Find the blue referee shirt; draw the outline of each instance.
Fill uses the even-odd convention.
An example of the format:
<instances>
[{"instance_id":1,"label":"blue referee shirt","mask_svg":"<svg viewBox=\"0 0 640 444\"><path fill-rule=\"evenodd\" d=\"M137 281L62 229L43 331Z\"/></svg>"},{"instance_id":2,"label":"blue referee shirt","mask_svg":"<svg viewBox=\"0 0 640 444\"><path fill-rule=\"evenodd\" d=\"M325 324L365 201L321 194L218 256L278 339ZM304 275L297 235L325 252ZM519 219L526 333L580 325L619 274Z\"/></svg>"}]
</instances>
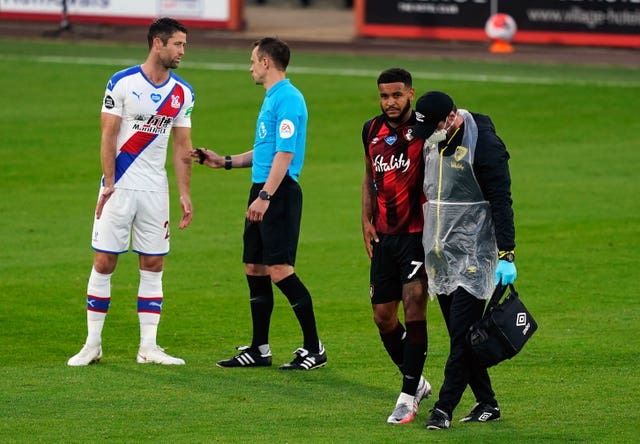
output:
<instances>
[{"instance_id":1,"label":"blue referee shirt","mask_svg":"<svg viewBox=\"0 0 640 444\"><path fill-rule=\"evenodd\" d=\"M297 181L304 162L308 114L305 101L301 92L291 84L289 79L283 79L270 88L266 93L257 121L253 155L252 176L253 183L263 183L267 180L276 152L290 152L295 153L287 173L290 177Z\"/></svg>"}]
</instances>

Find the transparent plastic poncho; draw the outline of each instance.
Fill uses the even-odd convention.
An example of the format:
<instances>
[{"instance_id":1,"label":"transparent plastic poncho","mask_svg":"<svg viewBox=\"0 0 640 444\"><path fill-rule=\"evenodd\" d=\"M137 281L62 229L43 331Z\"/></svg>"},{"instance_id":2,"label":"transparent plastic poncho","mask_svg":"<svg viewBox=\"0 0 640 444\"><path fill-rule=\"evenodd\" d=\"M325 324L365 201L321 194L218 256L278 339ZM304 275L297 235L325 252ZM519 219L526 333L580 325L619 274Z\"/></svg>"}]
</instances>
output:
<instances>
[{"instance_id":1,"label":"transparent plastic poncho","mask_svg":"<svg viewBox=\"0 0 640 444\"><path fill-rule=\"evenodd\" d=\"M488 299L493 291L495 269L497 262L497 248L494 229L489 202L485 200L473 171L473 161L478 134L477 126L470 113L460 109L457 113L465 119L464 133L461 145L457 146L452 155L444 156L437 146L428 146L425 142L425 170L424 191L428 201L423 205L425 223L423 241L429 293L432 297L439 294L450 294L458 287L462 287L479 299Z\"/></svg>"}]
</instances>

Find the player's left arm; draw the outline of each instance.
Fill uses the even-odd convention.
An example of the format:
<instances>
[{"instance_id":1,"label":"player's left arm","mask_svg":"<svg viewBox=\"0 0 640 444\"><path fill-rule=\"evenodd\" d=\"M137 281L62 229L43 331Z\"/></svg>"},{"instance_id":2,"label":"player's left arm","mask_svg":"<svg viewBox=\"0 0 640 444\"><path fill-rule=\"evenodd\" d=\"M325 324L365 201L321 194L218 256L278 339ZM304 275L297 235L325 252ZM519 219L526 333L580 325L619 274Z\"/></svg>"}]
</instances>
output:
<instances>
[{"instance_id":1,"label":"player's left arm","mask_svg":"<svg viewBox=\"0 0 640 444\"><path fill-rule=\"evenodd\" d=\"M190 187L192 163L191 158L192 147L191 134L191 127L173 127L173 160L179 193L182 212L182 217L179 225L179 229L184 229L191 223L193 211L190 195Z\"/></svg>"}]
</instances>

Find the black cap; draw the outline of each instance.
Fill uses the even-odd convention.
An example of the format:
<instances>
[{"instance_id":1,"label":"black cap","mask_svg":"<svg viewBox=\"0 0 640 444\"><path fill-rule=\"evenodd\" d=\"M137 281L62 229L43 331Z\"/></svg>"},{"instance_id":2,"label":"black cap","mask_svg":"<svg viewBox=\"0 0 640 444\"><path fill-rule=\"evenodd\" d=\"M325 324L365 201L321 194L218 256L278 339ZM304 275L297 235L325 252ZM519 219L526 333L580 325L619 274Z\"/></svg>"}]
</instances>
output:
<instances>
[{"instance_id":1,"label":"black cap","mask_svg":"<svg viewBox=\"0 0 640 444\"><path fill-rule=\"evenodd\" d=\"M453 100L449 95L439 91L429 91L421 96L416 103L416 124L413 128L412 133L414 137L425 139L429 137L437 128L439 122L444 121L449 114L455 107Z\"/></svg>"}]
</instances>

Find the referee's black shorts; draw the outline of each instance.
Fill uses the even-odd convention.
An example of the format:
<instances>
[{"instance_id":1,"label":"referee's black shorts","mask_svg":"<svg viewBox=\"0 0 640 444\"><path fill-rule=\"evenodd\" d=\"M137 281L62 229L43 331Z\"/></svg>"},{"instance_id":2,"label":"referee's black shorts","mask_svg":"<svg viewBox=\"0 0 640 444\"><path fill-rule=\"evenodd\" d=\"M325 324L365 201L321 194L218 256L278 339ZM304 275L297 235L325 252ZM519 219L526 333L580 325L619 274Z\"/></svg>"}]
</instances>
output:
<instances>
[{"instance_id":1,"label":"referee's black shorts","mask_svg":"<svg viewBox=\"0 0 640 444\"><path fill-rule=\"evenodd\" d=\"M251 223L245 220L243 259L243 263L248 264L277 265L286 264L295 265L302 209L302 191L300 185L289 176L286 176L272 197L268 208L261 222L257 223ZM256 198L265 183L254 183L251 188L248 201L248 207Z\"/></svg>"},{"instance_id":2,"label":"referee's black shorts","mask_svg":"<svg viewBox=\"0 0 640 444\"><path fill-rule=\"evenodd\" d=\"M402 300L402 285L427 275L424 264L424 250L422 244L422 232L414 233L392 235L378 234L379 242L373 244L373 254L370 271L370 295L372 304L379 304Z\"/></svg>"}]
</instances>

